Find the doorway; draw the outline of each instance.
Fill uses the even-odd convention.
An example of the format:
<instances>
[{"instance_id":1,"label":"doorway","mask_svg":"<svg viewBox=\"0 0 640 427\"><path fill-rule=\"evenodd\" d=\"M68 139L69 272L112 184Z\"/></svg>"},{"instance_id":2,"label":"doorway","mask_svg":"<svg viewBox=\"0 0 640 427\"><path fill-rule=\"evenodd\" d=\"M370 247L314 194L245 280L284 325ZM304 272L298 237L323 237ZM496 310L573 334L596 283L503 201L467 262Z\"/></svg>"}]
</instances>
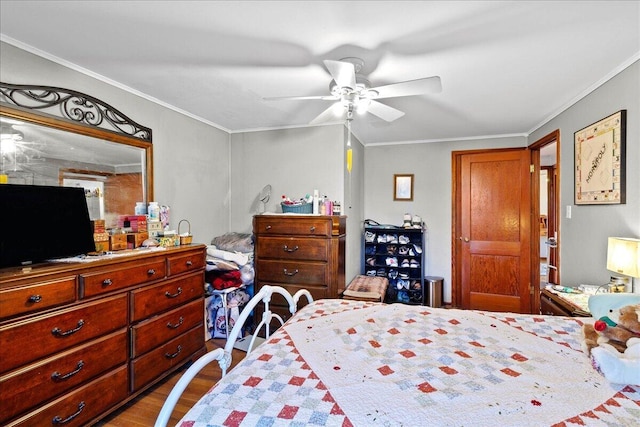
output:
<instances>
[{"instance_id":1,"label":"doorway","mask_svg":"<svg viewBox=\"0 0 640 427\"><path fill-rule=\"evenodd\" d=\"M536 275L539 279L540 289L549 284L560 284L560 258L559 254L560 242L559 218L560 164L560 135L558 129L536 141L529 146L532 154L532 163L540 175L540 180L534 183L538 188L534 188L532 192L534 199L538 201L538 212L540 220L539 235L537 239L538 243L538 252L531 255L533 259L540 259L540 273Z\"/></svg>"}]
</instances>

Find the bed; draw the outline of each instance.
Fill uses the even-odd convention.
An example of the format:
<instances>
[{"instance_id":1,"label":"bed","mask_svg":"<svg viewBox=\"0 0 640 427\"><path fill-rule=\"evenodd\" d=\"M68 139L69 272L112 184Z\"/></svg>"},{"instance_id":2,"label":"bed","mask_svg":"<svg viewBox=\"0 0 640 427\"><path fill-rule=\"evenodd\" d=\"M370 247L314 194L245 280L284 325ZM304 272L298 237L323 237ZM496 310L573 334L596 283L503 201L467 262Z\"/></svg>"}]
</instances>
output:
<instances>
[{"instance_id":1,"label":"bed","mask_svg":"<svg viewBox=\"0 0 640 427\"><path fill-rule=\"evenodd\" d=\"M611 384L594 369L581 349L581 325L593 319L469 311L335 299L315 301L302 308L268 339L231 370L176 424L181 427L306 425L331 426L489 426L493 425L526 426L625 426L640 425L640 386Z\"/></svg>"}]
</instances>

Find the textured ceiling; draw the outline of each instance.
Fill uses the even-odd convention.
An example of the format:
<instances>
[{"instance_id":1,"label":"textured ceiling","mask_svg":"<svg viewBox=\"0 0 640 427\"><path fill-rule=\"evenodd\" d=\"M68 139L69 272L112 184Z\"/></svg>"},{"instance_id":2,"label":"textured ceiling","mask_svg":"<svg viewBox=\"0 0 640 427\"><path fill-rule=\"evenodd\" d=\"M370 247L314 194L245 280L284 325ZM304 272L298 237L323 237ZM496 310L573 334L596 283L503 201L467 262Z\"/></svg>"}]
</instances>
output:
<instances>
[{"instance_id":1,"label":"textured ceiling","mask_svg":"<svg viewBox=\"0 0 640 427\"><path fill-rule=\"evenodd\" d=\"M370 114L355 117L352 131L364 144L415 141L433 141L503 135L526 135L585 94L640 58L640 3L636 1L505 1L499 2L305 1L195 1L0 1L0 32L4 41L98 75L230 132L305 126L330 105L325 100L265 101L262 97L327 95L331 78L321 61L356 56L365 60L364 72L374 86L438 75L442 82L442 93L381 100L407 114L390 124Z\"/></svg>"}]
</instances>

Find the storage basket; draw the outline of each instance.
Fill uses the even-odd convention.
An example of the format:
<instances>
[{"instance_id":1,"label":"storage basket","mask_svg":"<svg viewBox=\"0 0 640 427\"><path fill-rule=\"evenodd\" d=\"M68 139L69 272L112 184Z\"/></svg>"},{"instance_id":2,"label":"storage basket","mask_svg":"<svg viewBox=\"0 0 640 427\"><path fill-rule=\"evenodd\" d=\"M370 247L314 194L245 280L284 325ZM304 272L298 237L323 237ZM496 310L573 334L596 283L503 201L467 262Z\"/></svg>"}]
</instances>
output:
<instances>
[{"instance_id":1,"label":"storage basket","mask_svg":"<svg viewBox=\"0 0 640 427\"><path fill-rule=\"evenodd\" d=\"M178 233L180 241L180 245L187 245L192 243L192 236L190 232L190 223L188 220L184 219L179 222L178 227ZM180 233L181 227L182 222L186 222L188 226L188 230L187 235L183 236L181 232Z\"/></svg>"},{"instance_id":2,"label":"storage basket","mask_svg":"<svg viewBox=\"0 0 640 427\"><path fill-rule=\"evenodd\" d=\"M305 203L297 205L290 205L282 203L281 204L281 205L283 213L311 213L313 212L313 208L312 204L308 203Z\"/></svg>"}]
</instances>

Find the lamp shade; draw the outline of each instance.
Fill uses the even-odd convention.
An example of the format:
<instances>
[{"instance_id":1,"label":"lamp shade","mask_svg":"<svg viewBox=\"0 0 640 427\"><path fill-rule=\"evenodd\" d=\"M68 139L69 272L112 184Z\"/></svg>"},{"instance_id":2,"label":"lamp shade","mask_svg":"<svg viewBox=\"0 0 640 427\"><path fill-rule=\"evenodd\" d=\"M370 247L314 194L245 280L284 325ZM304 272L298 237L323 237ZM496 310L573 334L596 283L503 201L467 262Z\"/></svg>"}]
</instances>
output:
<instances>
[{"instance_id":1,"label":"lamp shade","mask_svg":"<svg viewBox=\"0 0 640 427\"><path fill-rule=\"evenodd\" d=\"M613 272L627 276L634 277L640 277L640 239L616 237L608 237L607 262L607 269Z\"/></svg>"}]
</instances>

